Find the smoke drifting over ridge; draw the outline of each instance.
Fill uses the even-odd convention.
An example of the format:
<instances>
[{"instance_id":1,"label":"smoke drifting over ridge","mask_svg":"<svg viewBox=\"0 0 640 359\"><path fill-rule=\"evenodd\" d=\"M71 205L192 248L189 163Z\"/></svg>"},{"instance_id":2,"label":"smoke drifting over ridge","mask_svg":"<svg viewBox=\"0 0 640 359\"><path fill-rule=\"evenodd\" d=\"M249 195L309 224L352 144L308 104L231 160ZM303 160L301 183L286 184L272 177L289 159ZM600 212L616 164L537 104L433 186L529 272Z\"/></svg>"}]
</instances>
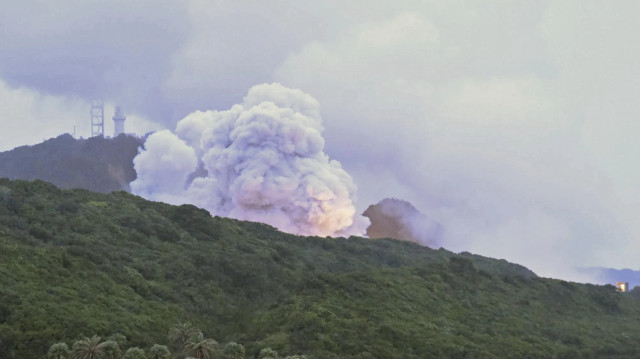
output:
<instances>
[{"instance_id":1,"label":"smoke drifting over ridge","mask_svg":"<svg viewBox=\"0 0 640 359\"><path fill-rule=\"evenodd\" d=\"M418 210L409 202L393 198L386 198L374 205L369 206L363 215L370 219L371 224L367 229L367 236L372 239L385 238L391 238L409 241L433 248L439 248L442 244L442 235L444 228L441 224L430 219Z\"/></svg>"},{"instance_id":2,"label":"smoke drifting over ridge","mask_svg":"<svg viewBox=\"0 0 640 359\"><path fill-rule=\"evenodd\" d=\"M356 185L338 161L329 159L324 152L323 129L319 112L319 103L309 95L276 83L258 85L251 88L242 103L224 111L194 112L178 122L175 133L163 131L152 134L145 143L145 149L133 161L139 178L130 184L133 192L149 199L175 203L189 203L208 209L212 214L267 223L287 232L305 235L337 236L342 235L363 234L368 224L367 219L356 214L355 203ZM190 181L196 172L198 177Z\"/></svg>"}]
</instances>

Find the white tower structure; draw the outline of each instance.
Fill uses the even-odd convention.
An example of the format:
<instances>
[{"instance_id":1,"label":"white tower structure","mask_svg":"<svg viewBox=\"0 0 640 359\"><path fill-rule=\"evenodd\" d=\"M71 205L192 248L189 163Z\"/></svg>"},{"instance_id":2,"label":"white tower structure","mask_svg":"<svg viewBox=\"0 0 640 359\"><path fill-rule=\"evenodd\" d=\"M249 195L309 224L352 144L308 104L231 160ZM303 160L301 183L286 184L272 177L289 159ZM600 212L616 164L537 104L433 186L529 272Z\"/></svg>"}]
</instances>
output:
<instances>
[{"instance_id":1,"label":"white tower structure","mask_svg":"<svg viewBox=\"0 0 640 359\"><path fill-rule=\"evenodd\" d=\"M113 117L114 125L114 137L116 137L121 134L125 133L124 128L124 123L126 119L126 117L119 106L115 106L115 113Z\"/></svg>"},{"instance_id":2,"label":"white tower structure","mask_svg":"<svg viewBox=\"0 0 640 359\"><path fill-rule=\"evenodd\" d=\"M90 112L91 120L91 137L99 136L104 137L104 105L102 100L93 100L91 103L91 108Z\"/></svg>"}]
</instances>

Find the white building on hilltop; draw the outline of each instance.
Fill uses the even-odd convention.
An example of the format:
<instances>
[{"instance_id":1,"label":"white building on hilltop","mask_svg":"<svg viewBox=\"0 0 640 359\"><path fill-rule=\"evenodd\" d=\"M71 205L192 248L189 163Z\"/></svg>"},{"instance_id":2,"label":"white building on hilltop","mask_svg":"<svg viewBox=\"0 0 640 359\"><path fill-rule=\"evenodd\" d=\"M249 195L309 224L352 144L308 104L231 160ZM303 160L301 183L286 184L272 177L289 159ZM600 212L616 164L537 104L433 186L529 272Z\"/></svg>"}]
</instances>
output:
<instances>
[{"instance_id":1,"label":"white building on hilltop","mask_svg":"<svg viewBox=\"0 0 640 359\"><path fill-rule=\"evenodd\" d=\"M124 123L126 119L126 117L119 106L115 106L115 113L113 117L114 125L114 137L116 137L121 134L125 133L124 127Z\"/></svg>"}]
</instances>

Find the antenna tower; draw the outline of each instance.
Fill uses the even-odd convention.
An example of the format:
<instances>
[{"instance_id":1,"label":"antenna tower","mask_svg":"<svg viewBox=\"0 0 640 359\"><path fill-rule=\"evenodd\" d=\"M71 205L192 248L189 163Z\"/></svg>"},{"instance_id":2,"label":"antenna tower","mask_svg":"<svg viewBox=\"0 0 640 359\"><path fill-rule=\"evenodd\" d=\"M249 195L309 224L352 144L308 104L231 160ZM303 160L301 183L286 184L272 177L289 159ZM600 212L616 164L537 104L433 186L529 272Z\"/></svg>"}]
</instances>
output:
<instances>
[{"instance_id":1,"label":"antenna tower","mask_svg":"<svg viewBox=\"0 0 640 359\"><path fill-rule=\"evenodd\" d=\"M90 113L91 119L91 137L99 136L104 137L104 104L102 100L93 100L91 103L91 109Z\"/></svg>"}]
</instances>

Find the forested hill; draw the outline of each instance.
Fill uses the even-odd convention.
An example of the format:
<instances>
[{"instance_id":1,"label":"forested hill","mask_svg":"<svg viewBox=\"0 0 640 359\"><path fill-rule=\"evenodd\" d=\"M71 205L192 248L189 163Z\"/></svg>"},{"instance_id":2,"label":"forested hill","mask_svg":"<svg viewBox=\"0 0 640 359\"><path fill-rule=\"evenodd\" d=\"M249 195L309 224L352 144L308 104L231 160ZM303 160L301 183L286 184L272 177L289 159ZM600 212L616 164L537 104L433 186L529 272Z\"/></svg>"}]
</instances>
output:
<instances>
[{"instance_id":1,"label":"forested hill","mask_svg":"<svg viewBox=\"0 0 640 359\"><path fill-rule=\"evenodd\" d=\"M142 140L135 137L123 135L109 139L99 137L77 140L67 133L60 136L35 145L18 147L10 151L0 152L0 177L15 179L34 180L38 179L50 182L61 188L82 188L98 192L106 193L119 190L128 190L130 182L137 178L133 165L133 158L138 154L138 147L142 145Z\"/></svg>"},{"instance_id":2,"label":"forested hill","mask_svg":"<svg viewBox=\"0 0 640 359\"><path fill-rule=\"evenodd\" d=\"M522 266L479 256L431 249L403 241L381 239L300 237L279 232L267 225L212 217L205 211L191 206L174 206L146 201L125 192L101 194L80 190L61 190L45 182L8 181L0 179L0 358L42 359L53 342L71 343L82 336L124 334L132 345L147 349L152 343L167 344L167 330L178 321L190 321L221 343L233 341L246 345L248 358L255 358L260 348L271 347L282 353L306 354L311 358L577 358L637 357L640 352L640 302L610 286L585 285L538 277Z\"/></svg>"}]
</instances>

